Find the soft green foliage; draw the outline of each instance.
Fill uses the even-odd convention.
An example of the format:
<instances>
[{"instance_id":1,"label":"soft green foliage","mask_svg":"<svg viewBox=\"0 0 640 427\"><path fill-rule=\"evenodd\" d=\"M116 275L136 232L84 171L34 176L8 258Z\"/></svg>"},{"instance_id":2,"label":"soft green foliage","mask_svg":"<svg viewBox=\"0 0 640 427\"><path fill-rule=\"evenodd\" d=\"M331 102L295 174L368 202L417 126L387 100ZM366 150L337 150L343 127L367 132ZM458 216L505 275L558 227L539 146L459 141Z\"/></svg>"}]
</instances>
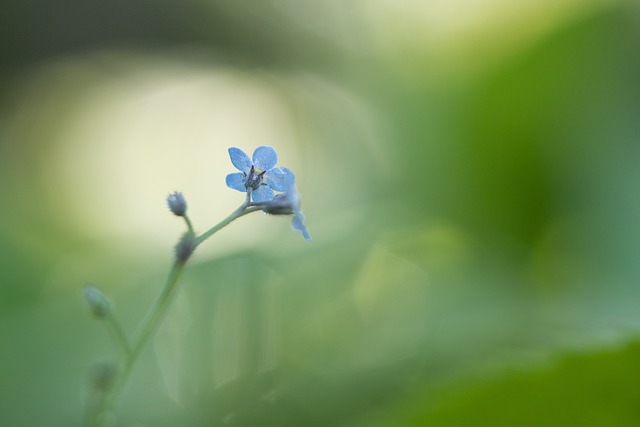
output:
<instances>
[{"instance_id":1,"label":"soft green foliage","mask_svg":"<svg viewBox=\"0 0 640 427\"><path fill-rule=\"evenodd\" d=\"M0 232L0 426L81 425L85 409L106 381L119 352L83 305L82 283L97 283L108 296L126 331L133 331L161 289L174 255L171 247L185 227L162 206L166 192L178 187L187 195L197 234L242 202L216 193L229 169L226 147L278 146L279 161L295 170L313 243L303 242L286 219L257 214L241 219L243 226L226 228L190 259L175 306L141 356L121 399L116 426L276 426L639 425L637 387L640 262L639 136L640 132L640 41L637 6L632 2L575 11L546 11L543 24L527 20L516 30L500 26L510 17L497 16L499 38L461 37L465 49L438 56L429 37L437 20L420 21L420 7L404 26L399 12L377 22L363 3L327 19L331 2L221 2L145 3L153 11L119 3L100 16L77 1L46 20L26 23L22 2L4 4L2 16L16 25L1 28L23 42L0 45L0 175L4 191ZM514 41L509 50L496 40Z\"/></svg>"},{"instance_id":2,"label":"soft green foliage","mask_svg":"<svg viewBox=\"0 0 640 427\"><path fill-rule=\"evenodd\" d=\"M421 401L410 411L411 417L406 417L406 425L469 426L565 426L569 425L592 426L634 426L639 424L638 401L640 397L640 390L637 386L637 379L640 373L637 361L640 356L640 344L636 340L622 349L593 352L589 354L564 356L555 360L547 367L534 367L527 371L511 372L488 384L484 381L476 381L445 390L435 401L428 396L423 396Z\"/></svg>"}]
</instances>

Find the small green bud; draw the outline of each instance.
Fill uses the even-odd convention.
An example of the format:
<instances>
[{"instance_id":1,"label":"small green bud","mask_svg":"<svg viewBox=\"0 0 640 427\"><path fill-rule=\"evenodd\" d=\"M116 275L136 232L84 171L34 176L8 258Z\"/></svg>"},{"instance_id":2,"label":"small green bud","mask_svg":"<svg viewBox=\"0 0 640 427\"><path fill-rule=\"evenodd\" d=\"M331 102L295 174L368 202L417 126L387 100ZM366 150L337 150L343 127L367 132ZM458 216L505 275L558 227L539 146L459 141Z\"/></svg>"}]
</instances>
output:
<instances>
[{"instance_id":1,"label":"small green bud","mask_svg":"<svg viewBox=\"0 0 640 427\"><path fill-rule=\"evenodd\" d=\"M84 290L84 297L87 302L92 314L96 317L101 319L106 317L110 315L111 308L111 304L107 297L96 287L92 285L85 285Z\"/></svg>"},{"instance_id":2,"label":"small green bud","mask_svg":"<svg viewBox=\"0 0 640 427\"><path fill-rule=\"evenodd\" d=\"M191 255L194 251L197 245L195 235L192 231L188 231L184 233L175 247L175 253L177 261L183 264L189 259Z\"/></svg>"}]
</instances>

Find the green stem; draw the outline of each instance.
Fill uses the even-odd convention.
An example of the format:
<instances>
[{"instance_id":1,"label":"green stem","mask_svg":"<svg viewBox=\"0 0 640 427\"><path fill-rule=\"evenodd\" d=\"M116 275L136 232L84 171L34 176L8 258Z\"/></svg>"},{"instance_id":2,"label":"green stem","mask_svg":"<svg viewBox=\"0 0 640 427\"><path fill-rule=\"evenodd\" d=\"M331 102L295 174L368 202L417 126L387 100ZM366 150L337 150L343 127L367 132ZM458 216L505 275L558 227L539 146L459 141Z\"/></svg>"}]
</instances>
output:
<instances>
[{"instance_id":1,"label":"green stem","mask_svg":"<svg viewBox=\"0 0 640 427\"><path fill-rule=\"evenodd\" d=\"M260 207L247 207L243 205L243 206L230 215L222 221L205 232L201 235L196 238L196 245L199 245L218 231L236 219L253 212L260 210Z\"/></svg>"},{"instance_id":2,"label":"green stem","mask_svg":"<svg viewBox=\"0 0 640 427\"><path fill-rule=\"evenodd\" d=\"M120 324L114 316L112 312L105 320L105 324L110 333L115 344L120 350L122 353L123 357L127 357L131 353L131 348L124 332Z\"/></svg>"},{"instance_id":3,"label":"green stem","mask_svg":"<svg viewBox=\"0 0 640 427\"><path fill-rule=\"evenodd\" d=\"M108 323L115 340L123 350L123 358L118 372L110 388L106 391L90 425L94 427L104 427L107 422L131 373L133 367L146 343L157 330L164 319L178 289L179 279L186 263L176 261L171 270L162 293L147 316L140 333L133 346L129 345L123 332L118 323L112 318ZM250 206L250 192L242 205L223 220L196 238L196 247L233 221L248 214L261 209L257 206ZM190 220L185 216L185 220L189 229L193 231Z\"/></svg>"},{"instance_id":4,"label":"green stem","mask_svg":"<svg viewBox=\"0 0 640 427\"><path fill-rule=\"evenodd\" d=\"M184 264L180 264L176 262L172 268L162 293L148 316L143 328L133 347L124 356L121 364L121 368L116 375L111 386L104 396L95 414L92 426L99 427L105 426L116 404L122 390L127 381L132 369L144 346L151 336L157 329L166 315L177 289L178 280L184 268Z\"/></svg>"},{"instance_id":5,"label":"green stem","mask_svg":"<svg viewBox=\"0 0 640 427\"><path fill-rule=\"evenodd\" d=\"M177 289L178 280L184 268L184 264L175 262L171 270L167 282L160 297L156 302L148 317L140 334L133 347L129 358L132 364L135 362L145 344L151 336L158 328L165 316L171 303Z\"/></svg>"},{"instance_id":6,"label":"green stem","mask_svg":"<svg viewBox=\"0 0 640 427\"><path fill-rule=\"evenodd\" d=\"M189 217L185 214L183 217L187 226L188 230L192 232L193 234L194 230L194 229L191 221Z\"/></svg>"},{"instance_id":7,"label":"green stem","mask_svg":"<svg viewBox=\"0 0 640 427\"><path fill-rule=\"evenodd\" d=\"M251 192L248 190L245 202L227 217L223 220L206 231L201 235L196 238L196 246L199 245L218 231L226 226L233 221L247 214L260 210L260 208L255 206L251 206L250 200L251 196Z\"/></svg>"}]
</instances>

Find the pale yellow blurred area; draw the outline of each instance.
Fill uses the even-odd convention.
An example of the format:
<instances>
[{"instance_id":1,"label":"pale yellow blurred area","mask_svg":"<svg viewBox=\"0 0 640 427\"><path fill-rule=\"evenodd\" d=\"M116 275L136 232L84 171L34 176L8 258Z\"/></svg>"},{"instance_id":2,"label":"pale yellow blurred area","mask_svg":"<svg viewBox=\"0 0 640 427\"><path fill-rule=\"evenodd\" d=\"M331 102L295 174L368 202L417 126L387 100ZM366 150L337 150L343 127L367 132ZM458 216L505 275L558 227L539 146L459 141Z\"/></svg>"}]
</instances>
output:
<instances>
[{"instance_id":1,"label":"pale yellow blurred area","mask_svg":"<svg viewBox=\"0 0 640 427\"><path fill-rule=\"evenodd\" d=\"M393 169L393 148L384 142L385 118L377 115L362 100L337 83L308 72L271 73L255 69L240 69L203 59L187 50L143 55L132 52L102 51L51 60L24 77L17 107L8 123L9 138L16 143L15 151L30 150L23 141L30 141L42 151L40 172L53 212L88 238L133 253L163 251L174 243L183 226L167 212L164 200L170 191L183 191L195 226L202 232L242 203L242 194L225 187L224 176L234 171L226 153L227 147L239 147L249 154L261 144L275 147L280 157L278 164L295 170L304 201L316 205L304 210L312 222L307 227L336 238L367 213L349 206L357 183L367 179L350 175L359 168L331 157L328 145L350 144L345 159L364 152L376 162L367 166L383 177ZM329 2L313 7L293 7L291 2L279 2L282 13L308 30L341 41L344 48L373 52L410 79L457 70L474 70L474 63L489 67L496 60L520 49L568 20L617 4L620 0L547 0L512 2L502 0L408 1L374 1L345 3ZM258 215L242 219L242 226L230 227L219 234L216 244L202 248L218 254L250 246L258 234L261 240L292 239L288 220L268 221ZM323 223L323 214L313 215L328 209L345 220L331 224Z\"/></svg>"},{"instance_id":2,"label":"pale yellow blurred area","mask_svg":"<svg viewBox=\"0 0 640 427\"><path fill-rule=\"evenodd\" d=\"M333 160L325 153L327 144L335 144L309 129L308 121L319 120L316 111L324 111L329 104L348 121L371 147L375 139L369 114L357 98L322 78L308 74L277 75L252 69L243 70L210 62L166 55L135 55L124 52L97 52L89 55L53 61L25 79L23 96L10 124L11 138L16 141L33 141L43 148L42 163L45 197L62 221L72 225L79 234L123 253L156 255L168 252L184 228L181 220L171 215L164 200L171 191L182 191L186 198L189 213L197 231L202 232L224 218L244 201L244 194L225 186L225 175L236 171L226 154L229 147L239 147L250 156L259 145L273 146L279 154L278 166L288 167L295 172L303 198L348 179L349 169L326 174ZM203 253L216 254L258 246L270 241L297 241L298 236L290 230L290 218L266 218L261 214L253 214L217 234L215 245L203 245ZM346 200L338 192L325 192L325 196ZM384 163L385 154L377 153L379 161ZM316 204L322 204L322 197L313 197ZM313 218L312 210L305 209L308 218Z\"/></svg>"}]
</instances>

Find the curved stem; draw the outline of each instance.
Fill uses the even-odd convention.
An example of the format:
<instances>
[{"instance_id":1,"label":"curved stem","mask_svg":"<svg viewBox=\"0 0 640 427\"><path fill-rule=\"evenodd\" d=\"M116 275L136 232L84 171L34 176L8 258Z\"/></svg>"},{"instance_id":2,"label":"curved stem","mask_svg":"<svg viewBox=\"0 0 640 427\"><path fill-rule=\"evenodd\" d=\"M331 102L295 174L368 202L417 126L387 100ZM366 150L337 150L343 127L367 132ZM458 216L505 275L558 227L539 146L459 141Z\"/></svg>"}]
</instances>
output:
<instances>
[{"instance_id":1,"label":"curved stem","mask_svg":"<svg viewBox=\"0 0 640 427\"><path fill-rule=\"evenodd\" d=\"M112 312L105 320L105 324L110 333L115 344L120 350L125 358L130 354L131 350L130 345L122 328L120 324L114 316Z\"/></svg>"},{"instance_id":2,"label":"curved stem","mask_svg":"<svg viewBox=\"0 0 640 427\"><path fill-rule=\"evenodd\" d=\"M91 426L98 427L105 426L129 377L134 365L145 345L151 337L157 330L164 319L178 289L178 282L186 262L175 261L167 279L164 289L143 323L140 333L131 347L128 343L124 334L118 323L113 318L109 324L115 339L123 349L123 356L119 370L111 386L104 394L99 406L96 411ZM250 193L248 192L246 200L241 206L220 222L196 238L196 247L224 227L236 219L261 209L257 206L250 206ZM193 230L189 219L185 215L185 220L189 229Z\"/></svg>"},{"instance_id":3,"label":"curved stem","mask_svg":"<svg viewBox=\"0 0 640 427\"><path fill-rule=\"evenodd\" d=\"M165 316L177 288L178 280L184 268L184 264L175 262L170 272L164 289L162 293L152 309L137 340L136 340L129 357L131 364L133 364L144 346L150 337L158 328Z\"/></svg>"},{"instance_id":4,"label":"curved stem","mask_svg":"<svg viewBox=\"0 0 640 427\"><path fill-rule=\"evenodd\" d=\"M199 245L218 231L236 219L253 212L260 210L260 207L247 207L243 205L237 210L222 221L205 232L201 235L196 238L196 245Z\"/></svg>"},{"instance_id":5,"label":"curved stem","mask_svg":"<svg viewBox=\"0 0 640 427\"><path fill-rule=\"evenodd\" d=\"M252 190L248 189L246 197L245 202L241 205L233 212L227 217L217 224L212 227L201 235L196 238L196 246L199 245L218 231L233 221L247 214L260 210L260 208L251 205L251 191Z\"/></svg>"},{"instance_id":6,"label":"curved stem","mask_svg":"<svg viewBox=\"0 0 640 427\"><path fill-rule=\"evenodd\" d=\"M194 232L194 229L191 221L189 217L185 214L183 217L187 226L188 230L192 232Z\"/></svg>"},{"instance_id":7,"label":"curved stem","mask_svg":"<svg viewBox=\"0 0 640 427\"><path fill-rule=\"evenodd\" d=\"M101 427L105 425L109 416L114 407L136 361L146 343L159 326L166 315L177 289L178 280L184 268L184 264L175 262L172 268L162 293L147 317L142 330L133 347L126 353L121 363L121 367L116 376L111 386L104 396L95 414L95 418L92 426Z\"/></svg>"}]
</instances>

